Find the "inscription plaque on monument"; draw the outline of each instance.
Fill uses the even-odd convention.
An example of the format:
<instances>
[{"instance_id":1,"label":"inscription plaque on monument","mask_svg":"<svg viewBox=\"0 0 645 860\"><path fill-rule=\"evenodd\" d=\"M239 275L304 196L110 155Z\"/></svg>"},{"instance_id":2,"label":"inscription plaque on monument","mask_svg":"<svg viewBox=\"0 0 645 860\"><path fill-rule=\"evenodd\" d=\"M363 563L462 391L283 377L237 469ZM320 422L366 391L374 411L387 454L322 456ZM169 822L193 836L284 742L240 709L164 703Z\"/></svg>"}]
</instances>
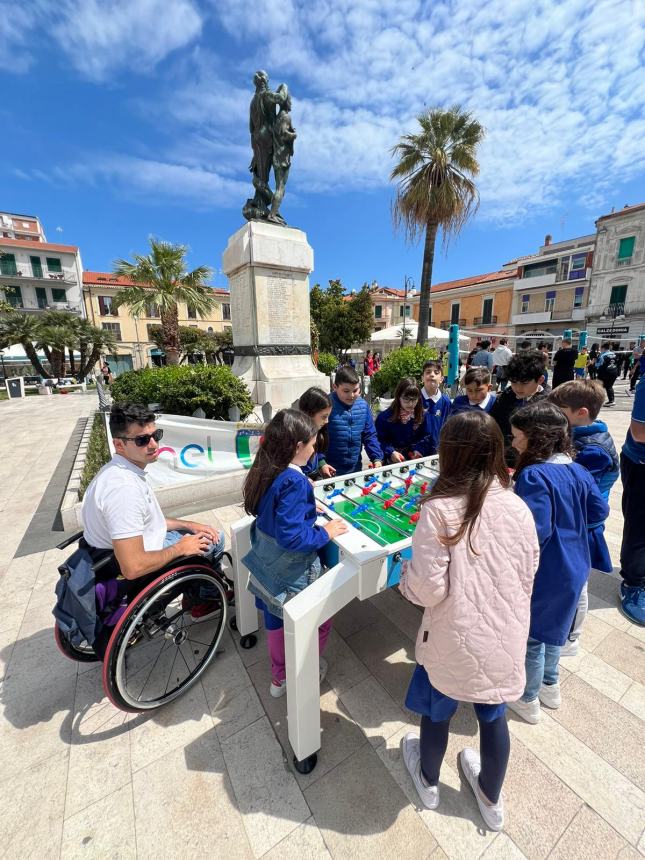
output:
<instances>
[{"instance_id":1,"label":"inscription plaque on monument","mask_svg":"<svg viewBox=\"0 0 645 860\"><path fill-rule=\"evenodd\" d=\"M294 298L294 278L277 271L271 271L267 278L267 312L269 342L276 344L285 344L293 342Z\"/></svg>"}]
</instances>

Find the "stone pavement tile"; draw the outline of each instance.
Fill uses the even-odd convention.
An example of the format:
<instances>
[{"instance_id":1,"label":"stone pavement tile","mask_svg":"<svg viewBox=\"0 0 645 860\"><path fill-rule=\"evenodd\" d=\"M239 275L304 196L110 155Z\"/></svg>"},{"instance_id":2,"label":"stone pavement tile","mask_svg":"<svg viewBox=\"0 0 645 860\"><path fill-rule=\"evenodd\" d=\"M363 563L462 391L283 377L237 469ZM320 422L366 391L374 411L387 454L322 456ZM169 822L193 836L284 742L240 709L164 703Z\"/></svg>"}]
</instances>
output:
<instances>
[{"instance_id":1,"label":"stone pavement tile","mask_svg":"<svg viewBox=\"0 0 645 860\"><path fill-rule=\"evenodd\" d=\"M438 844L429 854L427 860L449 860L448 856Z\"/></svg>"},{"instance_id":2,"label":"stone pavement tile","mask_svg":"<svg viewBox=\"0 0 645 860\"><path fill-rule=\"evenodd\" d=\"M573 821L558 843L550 856L550 860L596 860L600 858L606 860L639 858L639 853L631 845L594 811L584 804Z\"/></svg>"},{"instance_id":3,"label":"stone pavement tile","mask_svg":"<svg viewBox=\"0 0 645 860\"><path fill-rule=\"evenodd\" d=\"M220 740L230 736L250 724L264 715L264 711L245 668L227 631L222 638L219 649L223 652L218 654L201 678L202 684L213 720Z\"/></svg>"},{"instance_id":4,"label":"stone pavement tile","mask_svg":"<svg viewBox=\"0 0 645 860\"><path fill-rule=\"evenodd\" d=\"M363 662L358 658L342 637L338 633L333 627L326 646L325 656L328 661L327 683L340 695L369 676L370 672Z\"/></svg>"},{"instance_id":5,"label":"stone pavement tile","mask_svg":"<svg viewBox=\"0 0 645 860\"><path fill-rule=\"evenodd\" d=\"M372 746L376 747L384 740L401 729L407 722L406 715L397 704L374 678L370 676L340 696L341 701L348 711L351 717L364 732Z\"/></svg>"},{"instance_id":6,"label":"stone pavement tile","mask_svg":"<svg viewBox=\"0 0 645 860\"><path fill-rule=\"evenodd\" d=\"M24 770L55 755L68 747L70 741L76 677L31 689L21 694L17 689L4 685L2 691L3 702L0 714L0 782L4 783L15 778Z\"/></svg>"},{"instance_id":7,"label":"stone pavement tile","mask_svg":"<svg viewBox=\"0 0 645 860\"><path fill-rule=\"evenodd\" d=\"M227 769L249 841L255 857L259 857L275 846L299 825L310 817L310 812L294 776L285 765L283 753L267 718L262 718L227 740L222 741L222 750Z\"/></svg>"},{"instance_id":8,"label":"stone pavement tile","mask_svg":"<svg viewBox=\"0 0 645 860\"><path fill-rule=\"evenodd\" d=\"M135 721L130 727L131 758L133 773L145 767L171 750L185 746L200 737L213 728L213 722L202 685L198 682L183 695L163 707L141 716L141 721Z\"/></svg>"},{"instance_id":9,"label":"stone pavement tile","mask_svg":"<svg viewBox=\"0 0 645 860\"><path fill-rule=\"evenodd\" d=\"M2 856L8 858L37 858L41 860L58 860L63 826L63 812L67 771L67 751L60 751L46 760L27 768L10 781L10 790L3 791L2 810L0 817L0 841Z\"/></svg>"},{"instance_id":10,"label":"stone pavement tile","mask_svg":"<svg viewBox=\"0 0 645 860\"><path fill-rule=\"evenodd\" d=\"M262 625L254 634L257 639L256 645L249 649L245 649L241 647L239 633L234 633L232 637L236 648L244 666L248 668L264 660L268 659L265 631Z\"/></svg>"},{"instance_id":11,"label":"stone pavement tile","mask_svg":"<svg viewBox=\"0 0 645 860\"><path fill-rule=\"evenodd\" d=\"M318 762L314 770L309 774L301 774L293 769L294 775L301 788L309 785L331 770L366 743L365 736L354 722L335 692L324 682L321 689L320 709L321 735L321 748L318 753ZM271 677L268 662L253 666L249 671L255 687L270 722L283 749L288 766L292 767L293 752L288 739L287 707L286 696L276 700L268 693Z\"/></svg>"},{"instance_id":12,"label":"stone pavement tile","mask_svg":"<svg viewBox=\"0 0 645 860\"><path fill-rule=\"evenodd\" d=\"M616 576L598 571L592 570L589 577L588 584L588 591L598 598L603 600L610 605L616 602L618 597L621 580L620 576ZM622 531L622 516L621 518L621 533Z\"/></svg>"},{"instance_id":13,"label":"stone pavement tile","mask_svg":"<svg viewBox=\"0 0 645 860\"><path fill-rule=\"evenodd\" d=\"M635 638L619 631L615 630L600 643L595 653L604 661L641 684L645 684L645 645L641 645Z\"/></svg>"},{"instance_id":14,"label":"stone pavement tile","mask_svg":"<svg viewBox=\"0 0 645 860\"><path fill-rule=\"evenodd\" d=\"M461 860L468 860L479 857L492 842L496 834L485 830L472 791L460 777L455 762L445 760L441 770L440 787L440 804L436 811L427 810L422 806L400 752L400 740L408 731L416 731L409 724L377 748L376 752L408 799L429 831L449 857Z\"/></svg>"},{"instance_id":15,"label":"stone pavement tile","mask_svg":"<svg viewBox=\"0 0 645 860\"><path fill-rule=\"evenodd\" d=\"M592 654L582 654L582 648L580 654L580 661L573 673L613 701L619 701L633 682L631 678L612 666L598 655L598 649Z\"/></svg>"},{"instance_id":16,"label":"stone pavement tile","mask_svg":"<svg viewBox=\"0 0 645 860\"><path fill-rule=\"evenodd\" d=\"M0 632L0 683L4 679L5 671L11 659L15 642L18 635L19 627L13 627Z\"/></svg>"},{"instance_id":17,"label":"stone pavement tile","mask_svg":"<svg viewBox=\"0 0 645 860\"><path fill-rule=\"evenodd\" d=\"M334 617L334 628L339 635L345 639L352 634L357 632L380 618L381 614L373 604L371 599L362 601L357 598L355 598L344 606Z\"/></svg>"},{"instance_id":18,"label":"stone pavement tile","mask_svg":"<svg viewBox=\"0 0 645 860\"><path fill-rule=\"evenodd\" d=\"M293 831L271 850L262 856L262 860L320 860L331 857L313 817L310 817Z\"/></svg>"},{"instance_id":19,"label":"stone pavement tile","mask_svg":"<svg viewBox=\"0 0 645 860\"><path fill-rule=\"evenodd\" d=\"M589 613L615 628L626 631L632 626L631 622L621 614L618 608L618 592L617 590L615 599L608 603L600 598L596 597L593 593L589 592Z\"/></svg>"},{"instance_id":20,"label":"stone pavement tile","mask_svg":"<svg viewBox=\"0 0 645 860\"><path fill-rule=\"evenodd\" d=\"M526 856L505 832L499 832L490 846L482 855L483 860L521 860L525 860Z\"/></svg>"},{"instance_id":21,"label":"stone pavement tile","mask_svg":"<svg viewBox=\"0 0 645 860\"><path fill-rule=\"evenodd\" d=\"M132 786L129 782L125 786L65 820L60 856L61 860L83 860L83 858L110 858L110 860L133 860L137 858L132 790Z\"/></svg>"},{"instance_id":22,"label":"stone pavement tile","mask_svg":"<svg viewBox=\"0 0 645 860\"><path fill-rule=\"evenodd\" d=\"M517 738L563 781L570 788L631 843L635 845L640 837L645 816L645 794L622 774L556 721L543 712L541 723L532 726L513 716L508 722L513 737Z\"/></svg>"},{"instance_id":23,"label":"stone pavement tile","mask_svg":"<svg viewBox=\"0 0 645 860\"><path fill-rule=\"evenodd\" d=\"M533 860L547 857L582 805L580 798L514 736L511 740L511 754L503 790L506 815L505 832L525 855Z\"/></svg>"},{"instance_id":24,"label":"stone pavement tile","mask_svg":"<svg viewBox=\"0 0 645 860\"><path fill-rule=\"evenodd\" d=\"M422 621L422 610L406 599L396 590L391 588L385 590L371 600L379 602L375 604L381 613L393 623L406 637L415 643L418 631Z\"/></svg>"},{"instance_id":25,"label":"stone pavement tile","mask_svg":"<svg viewBox=\"0 0 645 860\"><path fill-rule=\"evenodd\" d=\"M53 564L49 565L43 564L38 573L28 604L28 612L34 608L45 605L51 611L55 603L56 598L55 593L55 588L60 578L56 565Z\"/></svg>"},{"instance_id":26,"label":"stone pavement tile","mask_svg":"<svg viewBox=\"0 0 645 860\"><path fill-rule=\"evenodd\" d=\"M132 787L134 804L138 860L158 860L160 853L166 858L193 857L198 858L215 857L230 860L252 860L253 856L234 797L215 730L211 730L192 741L184 748L175 749L133 775Z\"/></svg>"},{"instance_id":27,"label":"stone pavement tile","mask_svg":"<svg viewBox=\"0 0 645 860\"><path fill-rule=\"evenodd\" d=\"M371 746L366 746L305 790L305 797L333 858L380 857L401 860L408 858L427 858L435 846L435 840L409 805L403 793L392 778Z\"/></svg>"},{"instance_id":28,"label":"stone pavement tile","mask_svg":"<svg viewBox=\"0 0 645 860\"><path fill-rule=\"evenodd\" d=\"M594 652L598 645L613 631L612 627L593 615L589 614L586 618L583 627L580 640L580 645L589 653Z\"/></svg>"},{"instance_id":29,"label":"stone pavement tile","mask_svg":"<svg viewBox=\"0 0 645 860\"><path fill-rule=\"evenodd\" d=\"M92 671L78 676L74 708L74 723L71 741L65 816L70 817L126 785L131 779L130 741L128 735L129 724L142 717L117 710L105 696L101 680L102 666L95 666Z\"/></svg>"},{"instance_id":30,"label":"stone pavement tile","mask_svg":"<svg viewBox=\"0 0 645 860\"><path fill-rule=\"evenodd\" d=\"M19 630L23 620L31 593L31 590L24 590L19 596L10 601L3 601L2 606L2 611L0 615L0 632L12 630Z\"/></svg>"},{"instance_id":31,"label":"stone pavement tile","mask_svg":"<svg viewBox=\"0 0 645 860\"><path fill-rule=\"evenodd\" d=\"M350 647L397 702L403 702L409 685L414 665L414 645L409 639L402 642L401 631L384 618L378 622L365 628L347 639L347 643Z\"/></svg>"},{"instance_id":32,"label":"stone pavement tile","mask_svg":"<svg viewBox=\"0 0 645 860\"><path fill-rule=\"evenodd\" d=\"M578 677L572 677L566 685L566 694L562 698L562 706L551 713L552 717L645 792L645 724L621 705L610 700Z\"/></svg>"},{"instance_id":33,"label":"stone pavement tile","mask_svg":"<svg viewBox=\"0 0 645 860\"><path fill-rule=\"evenodd\" d=\"M645 686L635 682L626 692L620 701L621 706L629 711L645 723Z\"/></svg>"}]
</instances>

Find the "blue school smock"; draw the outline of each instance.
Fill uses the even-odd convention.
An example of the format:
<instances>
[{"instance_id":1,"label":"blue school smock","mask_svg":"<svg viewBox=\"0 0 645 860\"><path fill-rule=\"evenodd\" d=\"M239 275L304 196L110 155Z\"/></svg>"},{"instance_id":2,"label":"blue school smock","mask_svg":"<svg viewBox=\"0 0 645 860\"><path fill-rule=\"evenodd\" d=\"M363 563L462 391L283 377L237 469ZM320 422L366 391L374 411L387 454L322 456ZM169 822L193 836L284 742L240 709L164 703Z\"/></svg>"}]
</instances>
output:
<instances>
[{"instance_id":1,"label":"blue school smock","mask_svg":"<svg viewBox=\"0 0 645 860\"><path fill-rule=\"evenodd\" d=\"M256 524L261 531L273 538L282 549L306 553L316 551L328 543L330 537L323 528L315 524L317 516L313 489L309 481L299 468L290 466L278 475L263 495L258 508Z\"/></svg>"},{"instance_id":2,"label":"blue school smock","mask_svg":"<svg viewBox=\"0 0 645 860\"><path fill-rule=\"evenodd\" d=\"M361 452L364 446L371 461L383 461L383 453L377 435L369 404L362 398L358 398L351 406L341 403L335 392L331 394L332 408L328 423L329 443L325 458L327 463L334 467L338 476L362 470Z\"/></svg>"},{"instance_id":3,"label":"blue school smock","mask_svg":"<svg viewBox=\"0 0 645 860\"><path fill-rule=\"evenodd\" d=\"M482 407L478 404L471 404L467 395L459 395L453 400L450 415L458 414L459 412L471 411L479 409L489 414L496 400L496 395L490 392L488 401L484 407Z\"/></svg>"},{"instance_id":4,"label":"blue school smock","mask_svg":"<svg viewBox=\"0 0 645 860\"><path fill-rule=\"evenodd\" d=\"M407 457L410 452L415 451L423 453L422 448L425 448L424 439L427 434L424 419L415 427L413 419L405 423L390 420L395 410L392 406L378 414L376 421L377 436L385 457L389 458L395 450Z\"/></svg>"},{"instance_id":5,"label":"blue school smock","mask_svg":"<svg viewBox=\"0 0 645 860\"><path fill-rule=\"evenodd\" d=\"M591 564L587 530L589 525L601 524L609 514L609 507L602 497L594 480L584 467L563 458L567 462L546 462L524 467L516 481L515 491L531 509L535 521L540 547L540 561L534 583L531 605L530 637L550 645L563 645L566 641L572 624L580 594L590 572Z\"/></svg>"},{"instance_id":6,"label":"blue school smock","mask_svg":"<svg viewBox=\"0 0 645 860\"><path fill-rule=\"evenodd\" d=\"M421 393L422 403L425 411L426 435L424 442L426 449L422 452L424 456L436 454L438 449L438 444L440 432L450 413L452 403L449 397L444 393L442 393L437 403L425 395L425 389L421 388Z\"/></svg>"},{"instance_id":7,"label":"blue school smock","mask_svg":"<svg viewBox=\"0 0 645 860\"><path fill-rule=\"evenodd\" d=\"M307 463L301 467L303 473L308 477L318 472L322 466L326 464L326 459L324 453L315 452Z\"/></svg>"}]
</instances>

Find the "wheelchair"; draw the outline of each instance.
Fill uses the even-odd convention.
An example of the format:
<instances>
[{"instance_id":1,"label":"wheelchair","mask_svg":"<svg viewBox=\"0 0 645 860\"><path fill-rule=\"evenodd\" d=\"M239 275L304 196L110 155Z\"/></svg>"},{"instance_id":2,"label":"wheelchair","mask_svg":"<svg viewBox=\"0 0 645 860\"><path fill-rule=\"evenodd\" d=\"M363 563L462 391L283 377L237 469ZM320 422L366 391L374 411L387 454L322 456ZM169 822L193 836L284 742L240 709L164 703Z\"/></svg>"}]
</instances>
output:
<instances>
[{"instance_id":1,"label":"wheelchair","mask_svg":"<svg viewBox=\"0 0 645 860\"><path fill-rule=\"evenodd\" d=\"M233 584L227 573L233 569L230 553L224 552L215 560L194 556L178 559L159 572L142 578L141 588L137 588L137 580L112 580L119 596L99 611L97 602L97 636L91 644L86 641L74 644L56 621L54 632L58 648L69 659L83 663L103 661L102 681L106 695L118 709L129 712L149 711L161 707L179 697L200 678L214 658L226 625L229 607L234 605ZM109 565L108 571L119 574L113 552L107 550L91 563L97 587L101 570ZM200 600L199 594L207 593L213 612L205 619L194 620L190 610ZM57 546L62 550L83 537L80 531ZM69 575L66 565L60 565L61 576ZM228 624L235 630L234 616Z\"/></svg>"}]
</instances>

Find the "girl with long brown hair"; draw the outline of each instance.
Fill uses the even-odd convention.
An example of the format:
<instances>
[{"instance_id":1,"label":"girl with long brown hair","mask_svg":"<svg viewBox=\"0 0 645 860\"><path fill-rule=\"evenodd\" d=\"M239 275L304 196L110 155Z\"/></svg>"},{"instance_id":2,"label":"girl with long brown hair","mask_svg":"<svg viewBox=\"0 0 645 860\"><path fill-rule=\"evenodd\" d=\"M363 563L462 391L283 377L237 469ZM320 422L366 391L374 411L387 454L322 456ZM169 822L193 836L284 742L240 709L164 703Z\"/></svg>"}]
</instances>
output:
<instances>
[{"instance_id":1,"label":"girl with long brown hair","mask_svg":"<svg viewBox=\"0 0 645 860\"><path fill-rule=\"evenodd\" d=\"M433 453L430 450L420 387L414 378L403 378L397 384L392 405L378 415L375 423L377 435L386 461L399 462Z\"/></svg>"},{"instance_id":2,"label":"girl with long brown hair","mask_svg":"<svg viewBox=\"0 0 645 860\"><path fill-rule=\"evenodd\" d=\"M511 749L504 704L518 698L525 686L524 661L529 624L530 595L539 554L536 532L529 508L512 492L510 478L504 460L504 440L496 422L481 410L460 413L448 419L442 429L439 444L440 476L423 503L412 543L412 557L398 586L405 597L426 609L416 642L416 666L407 694L406 707L421 715L420 736L409 732L401 742L403 758L423 805L432 810L439 805L439 776L448 741L450 721L460 701L473 702L480 729L480 754L468 747L460 753L460 762L487 826L496 831L503 828L502 786Z\"/></svg>"}]
</instances>

